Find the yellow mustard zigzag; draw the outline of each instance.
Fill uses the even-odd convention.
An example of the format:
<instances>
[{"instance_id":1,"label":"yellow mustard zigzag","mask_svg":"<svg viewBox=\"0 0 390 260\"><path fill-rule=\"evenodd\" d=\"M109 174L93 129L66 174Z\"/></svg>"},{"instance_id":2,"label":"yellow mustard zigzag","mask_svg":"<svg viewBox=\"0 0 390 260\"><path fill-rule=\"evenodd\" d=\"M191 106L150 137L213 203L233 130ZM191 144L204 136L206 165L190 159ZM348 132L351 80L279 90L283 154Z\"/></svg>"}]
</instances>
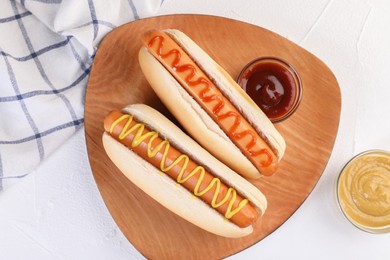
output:
<instances>
[{"instance_id":1,"label":"yellow mustard zigzag","mask_svg":"<svg viewBox=\"0 0 390 260\"><path fill-rule=\"evenodd\" d=\"M125 114L114 121L110 128L110 134L112 134L115 127L117 125L123 120L127 120L127 121L119 135L120 140L124 139L133 132L136 132L132 141L131 146L132 148L136 147L145 140L150 137L147 147L147 153L149 158L155 157L159 151L163 148L163 154L160 166L160 170L165 173L177 165L179 165L182 160L184 160L181 170L176 180L180 184L185 182L190 179L196 174L199 173L199 177L193 192L194 195L199 197L205 194L215 186L215 190L211 204L212 208L217 208L225 204L230 199L228 207L225 214L225 218L229 219L239 212L248 202L248 199L243 199L235 209L232 209L237 196L236 190L230 187L221 201L217 202L221 182L219 178L214 177L207 187L200 191L200 186L204 178L205 170L203 166L198 166L190 172L184 179L183 176L189 162L189 158L186 154L182 154L178 157L169 166L165 165L167 155L170 148L170 144L168 140L164 140L161 142L154 148L152 146L153 141L159 136L157 132L153 131L149 131L144 134L145 125L141 123L137 123L129 129L129 127L133 119L132 115Z\"/></svg>"}]
</instances>

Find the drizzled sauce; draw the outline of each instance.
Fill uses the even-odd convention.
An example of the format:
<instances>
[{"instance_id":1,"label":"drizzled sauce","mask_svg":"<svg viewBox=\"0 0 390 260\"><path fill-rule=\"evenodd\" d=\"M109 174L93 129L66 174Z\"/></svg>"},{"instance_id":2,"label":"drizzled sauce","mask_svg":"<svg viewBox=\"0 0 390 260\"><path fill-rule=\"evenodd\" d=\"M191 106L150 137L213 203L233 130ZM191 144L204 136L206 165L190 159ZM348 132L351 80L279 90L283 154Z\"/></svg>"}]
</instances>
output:
<instances>
[{"instance_id":1,"label":"drizzled sauce","mask_svg":"<svg viewBox=\"0 0 390 260\"><path fill-rule=\"evenodd\" d=\"M230 219L238 225L243 225L248 226L257 219L251 219L251 223L236 223L234 217L239 212L249 203L248 199L243 198L238 194L234 188L226 186L219 178L211 176L204 167L194 164L186 154L181 153L171 146L169 141L160 137L158 132L147 129L145 125L134 120L132 115L127 114L123 114L118 111L114 111L108 116L115 118L111 124L106 129L111 136L117 139L134 151L140 156L145 159L149 158L151 163L158 167L161 172L165 173L179 184L181 184L198 197L210 196L212 197L210 205L219 212L224 215L226 219ZM146 146L146 152L140 152L144 149L139 150L142 146ZM169 154L176 154L175 158L167 155Z\"/></svg>"},{"instance_id":2,"label":"drizzled sauce","mask_svg":"<svg viewBox=\"0 0 390 260\"><path fill-rule=\"evenodd\" d=\"M264 168L273 165L270 169L260 171L266 175L271 175L276 169L277 159L270 148L259 148L260 141L257 133L245 120L238 112L234 106L230 103L225 102L223 95L196 65L189 64L183 61L183 56L188 55L176 48L164 47L167 40L173 41L169 37L164 34L157 34L149 39L147 43L149 49L155 57L159 59L162 64L172 70L176 79L182 83L184 87L189 86L185 89L202 105L206 103L203 107L209 114L216 121L232 140L235 143L240 147L241 143L237 141L243 139L248 140L246 145L241 149L243 153L249 157L248 159L252 161L256 167ZM225 129L225 125L231 125ZM211 108L208 104L213 104ZM192 89L198 88L197 91Z\"/></svg>"},{"instance_id":3,"label":"drizzled sauce","mask_svg":"<svg viewBox=\"0 0 390 260\"><path fill-rule=\"evenodd\" d=\"M281 121L292 113L299 103L300 99L300 81L295 71L287 64L280 60L268 58L269 59L259 59L247 66L240 75L238 81L239 84L253 100L273 122Z\"/></svg>"}]
</instances>

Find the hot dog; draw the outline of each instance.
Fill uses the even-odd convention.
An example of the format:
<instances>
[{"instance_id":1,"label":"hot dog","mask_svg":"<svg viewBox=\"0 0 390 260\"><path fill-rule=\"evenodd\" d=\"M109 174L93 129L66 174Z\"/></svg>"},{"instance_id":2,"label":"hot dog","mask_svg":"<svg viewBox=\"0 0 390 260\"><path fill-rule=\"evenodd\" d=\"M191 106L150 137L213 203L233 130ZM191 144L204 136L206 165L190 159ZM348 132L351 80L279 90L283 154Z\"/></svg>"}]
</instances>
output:
<instances>
[{"instance_id":1,"label":"hot dog","mask_svg":"<svg viewBox=\"0 0 390 260\"><path fill-rule=\"evenodd\" d=\"M285 141L267 117L227 73L218 65L196 44L182 32L172 29L161 31L155 30L147 32L143 37L143 45L139 52L139 60L141 68L146 78L158 96L186 130L196 140L211 153L242 176L250 178L257 178L263 175L271 175L276 172L279 162L283 155L286 146Z\"/></svg>"},{"instance_id":2,"label":"hot dog","mask_svg":"<svg viewBox=\"0 0 390 260\"><path fill-rule=\"evenodd\" d=\"M103 145L109 157L127 178L153 198L167 208L192 223L212 233L227 237L240 237L252 233L255 221L263 215L267 206L266 197L254 186L217 160L171 122L154 109L142 104L129 105L121 111L113 111L106 116L104 123Z\"/></svg>"}]
</instances>

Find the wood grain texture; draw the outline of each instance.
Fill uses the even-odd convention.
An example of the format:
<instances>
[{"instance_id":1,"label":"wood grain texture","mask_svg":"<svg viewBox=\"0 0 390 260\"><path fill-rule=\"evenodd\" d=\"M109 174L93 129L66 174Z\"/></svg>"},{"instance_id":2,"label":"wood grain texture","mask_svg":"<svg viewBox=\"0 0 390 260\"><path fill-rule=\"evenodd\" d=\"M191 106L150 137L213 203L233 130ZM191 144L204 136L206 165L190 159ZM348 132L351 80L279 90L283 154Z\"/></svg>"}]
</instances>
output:
<instances>
[{"instance_id":1,"label":"wood grain texture","mask_svg":"<svg viewBox=\"0 0 390 260\"><path fill-rule=\"evenodd\" d=\"M308 196L320 178L331 153L338 127L341 102L340 91L335 77L326 65L313 55L283 37L259 27L225 18L199 15L171 15L140 20L122 26L109 33L99 46L91 72L86 93L85 112L85 123L86 139L91 167L97 184L108 208L114 219L128 240L148 259L213 259L226 257L242 250L260 241L284 223L298 208ZM134 103L144 103L156 108L174 121L147 83L139 67L137 55L141 44L140 37L146 30L155 28L176 28L186 33L227 70L233 78L237 77L241 69L250 61L261 56L274 56L284 59L294 66L300 75L303 83L303 96L301 104L296 113L287 120L275 125L286 140L287 148L279 170L274 176L252 181L264 193L268 200L268 208L264 217L254 225L255 232L247 237L236 239L229 239L213 235L196 227L162 207L129 181L119 172L106 155L102 146L103 118L110 111Z\"/></svg>"}]
</instances>

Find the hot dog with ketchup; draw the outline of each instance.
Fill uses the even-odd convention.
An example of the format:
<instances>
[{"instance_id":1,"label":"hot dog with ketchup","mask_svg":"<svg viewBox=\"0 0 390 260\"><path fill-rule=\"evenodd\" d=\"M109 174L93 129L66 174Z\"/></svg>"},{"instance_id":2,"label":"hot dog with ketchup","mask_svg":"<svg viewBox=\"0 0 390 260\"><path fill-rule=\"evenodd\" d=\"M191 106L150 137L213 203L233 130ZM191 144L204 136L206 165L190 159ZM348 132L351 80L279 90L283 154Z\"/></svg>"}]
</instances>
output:
<instances>
[{"instance_id":1,"label":"hot dog with ketchup","mask_svg":"<svg viewBox=\"0 0 390 260\"><path fill-rule=\"evenodd\" d=\"M158 96L191 136L195 139L212 154L241 175L248 178L257 178L263 175L271 175L277 171L278 164L284 153L286 144L283 138L267 117L229 75L205 53L202 49L183 33L177 30L170 29L162 31L155 30L147 32L143 37L143 45L139 53L139 61L144 75Z\"/></svg>"},{"instance_id":2,"label":"hot dog with ketchup","mask_svg":"<svg viewBox=\"0 0 390 260\"><path fill-rule=\"evenodd\" d=\"M128 106L121 111L113 111L106 116L104 123L103 145L109 157L128 179L161 204L175 213L192 223L212 233L227 237L240 237L250 234L253 230L252 224L265 213L267 205L265 197L258 189L216 159L165 117L155 110L145 105L138 104Z\"/></svg>"}]
</instances>

